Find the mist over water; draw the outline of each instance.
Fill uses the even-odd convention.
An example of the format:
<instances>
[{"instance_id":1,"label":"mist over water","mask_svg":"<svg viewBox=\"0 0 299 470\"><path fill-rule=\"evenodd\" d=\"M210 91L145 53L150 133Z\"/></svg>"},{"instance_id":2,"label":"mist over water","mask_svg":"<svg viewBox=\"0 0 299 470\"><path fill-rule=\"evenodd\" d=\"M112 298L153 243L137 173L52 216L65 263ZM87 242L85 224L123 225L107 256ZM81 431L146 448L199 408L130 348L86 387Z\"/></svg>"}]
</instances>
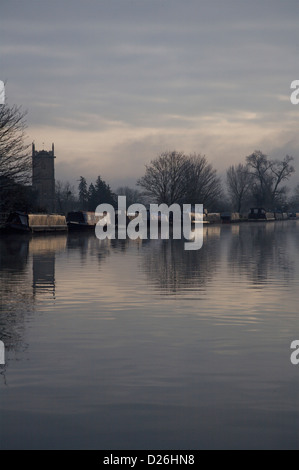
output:
<instances>
[{"instance_id":1,"label":"mist over water","mask_svg":"<svg viewBox=\"0 0 299 470\"><path fill-rule=\"evenodd\" d=\"M184 251L184 240L98 240L94 234L63 234L56 236L0 237L0 338L5 344L5 366L0 366L0 449L129 449L298 448L299 412L299 368L290 363L290 343L299 337L299 221L205 226L203 248L197 251Z\"/></svg>"}]
</instances>

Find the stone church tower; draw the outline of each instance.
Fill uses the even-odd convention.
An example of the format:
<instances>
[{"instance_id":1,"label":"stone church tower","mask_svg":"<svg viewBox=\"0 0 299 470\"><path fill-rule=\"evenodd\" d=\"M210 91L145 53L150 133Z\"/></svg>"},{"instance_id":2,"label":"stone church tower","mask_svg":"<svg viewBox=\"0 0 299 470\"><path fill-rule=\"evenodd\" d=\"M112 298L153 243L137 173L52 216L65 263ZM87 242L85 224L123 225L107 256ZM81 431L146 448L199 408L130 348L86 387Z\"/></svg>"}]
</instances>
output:
<instances>
[{"instance_id":1,"label":"stone church tower","mask_svg":"<svg viewBox=\"0 0 299 470\"><path fill-rule=\"evenodd\" d=\"M55 212L55 183L54 160L56 158L54 154L54 144L52 144L52 151L47 151L43 150L39 151L35 151L35 145L33 142L32 147L32 186L34 191L36 191L36 206L39 211L46 211L47 213L51 213Z\"/></svg>"}]
</instances>

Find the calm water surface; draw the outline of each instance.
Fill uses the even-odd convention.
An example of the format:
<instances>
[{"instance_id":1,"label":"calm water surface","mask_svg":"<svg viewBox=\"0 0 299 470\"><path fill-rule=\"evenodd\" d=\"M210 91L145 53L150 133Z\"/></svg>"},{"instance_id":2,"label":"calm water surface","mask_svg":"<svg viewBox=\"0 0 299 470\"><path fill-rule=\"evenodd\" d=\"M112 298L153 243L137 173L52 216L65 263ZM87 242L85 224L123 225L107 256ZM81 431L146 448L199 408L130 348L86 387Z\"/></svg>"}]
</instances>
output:
<instances>
[{"instance_id":1,"label":"calm water surface","mask_svg":"<svg viewBox=\"0 0 299 470\"><path fill-rule=\"evenodd\" d=\"M186 252L182 241L99 241L93 234L0 238L0 338L6 345L6 364L0 368L0 449L180 449L299 448L299 367L290 363L290 343L299 337L299 221L205 227L203 249Z\"/></svg>"}]
</instances>

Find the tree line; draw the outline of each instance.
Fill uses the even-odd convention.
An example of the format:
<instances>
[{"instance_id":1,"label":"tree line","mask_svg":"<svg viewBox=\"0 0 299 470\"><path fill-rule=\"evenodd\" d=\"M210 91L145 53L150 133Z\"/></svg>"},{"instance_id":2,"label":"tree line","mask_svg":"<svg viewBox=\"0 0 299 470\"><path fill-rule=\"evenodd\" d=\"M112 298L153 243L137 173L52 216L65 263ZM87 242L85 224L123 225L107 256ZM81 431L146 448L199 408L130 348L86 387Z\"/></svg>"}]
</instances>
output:
<instances>
[{"instance_id":1,"label":"tree line","mask_svg":"<svg viewBox=\"0 0 299 470\"><path fill-rule=\"evenodd\" d=\"M99 175L94 182L88 183L84 176L80 176L77 189L68 182L57 181L56 186L56 211L63 213L73 210L87 210L94 211L98 204L106 202L116 206L118 195L126 195L128 206L135 202L143 203L190 204L201 203L209 212L229 210L243 213L251 207L263 207L269 210L288 210L299 211L299 183L291 195L287 183L295 171L293 164L293 157L287 155L280 159L272 159L261 151L257 150L245 157L243 161L228 168L224 177L220 177L217 171L204 155L199 153L187 154L174 150L163 152L146 165L144 175L137 180L136 188L122 187L113 192L108 183ZM0 213L15 209L28 211L34 209L35 196L30 185L32 166L29 146L25 143L26 113L19 106L0 105Z\"/></svg>"},{"instance_id":2,"label":"tree line","mask_svg":"<svg viewBox=\"0 0 299 470\"><path fill-rule=\"evenodd\" d=\"M287 155L281 160L275 160L271 159L260 151L256 151L246 157L245 162L234 166L230 166L226 173L228 194L232 208L238 212L253 205L259 207L264 207L271 210L286 210L296 202L288 197L289 190L285 183L295 171L292 163L294 158Z\"/></svg>"},{"instance_id":3,"label":"tree line","mask_svg":"<svg viewBox=\"0 0 299 470\"><path fill-rule=\"evenodd\" d=\"M65 182L57 181L55 186L56 198L56 207L58 212L65 213L76 210L89 211L94 211L97 206L102 203L107 203L116 208L117 206L117 196L120 195L126 196L127 207L136 202L142 203L144 200L143 195L138 190L130 188L127 186L119 187L114 193L109 185L104 181L101 176L98 176L95 182L88 183L85 177L79 176L78 185L77 189L67 181Z\"/></svg>"},{"instance_id":4,"label":"tree line","mask_svg":"<svg viewBox=\"0 0 299 470\"><path fill-rule=\"evenodd\" d=\"M162 153L145 166L145 174L136 181L139 190L126 187L122 187L112 192L110 186L99 176L95 183L88 186L85 178L81 176L79 181L77 206L84 210L94 210L98 204L105 202L116 206L118 195L125 195L127 199L127 205L137 202L142 203L165 203L169 206L174 203L181 204L192 204L201 203L208 212L232 211L242 213L247 213L250 207L263 207L269 210L278 211L299 210L299 184L296 188L293 195L289 197L289 189L286 183L295 171L292 163L294 158L287 155L281 160L275 160L271 159L260 151L256 151L246 157L244 163L233 165L227 169L223 182L216 170L204 155L196 154L186 155L182 152L170 151Z\"/></svg>"}]
</instances>

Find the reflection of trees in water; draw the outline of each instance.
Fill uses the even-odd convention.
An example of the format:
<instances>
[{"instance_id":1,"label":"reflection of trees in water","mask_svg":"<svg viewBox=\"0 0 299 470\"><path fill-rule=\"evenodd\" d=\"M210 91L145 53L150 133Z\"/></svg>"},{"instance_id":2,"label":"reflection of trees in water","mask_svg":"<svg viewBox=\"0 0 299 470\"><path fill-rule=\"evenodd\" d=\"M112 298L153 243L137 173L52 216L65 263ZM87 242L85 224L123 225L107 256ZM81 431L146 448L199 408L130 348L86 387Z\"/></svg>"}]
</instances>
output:
<instances>
[{"instance_id":1,"label":"reflection of trees in water","mask_svg":"<svg viewBox=\"0 0 299 470\"><path fill-rule=\"evenodd\" d=\"M152 240L144 250L144 254L142 260L142 267L150 279L150 283L167 293L176 293L180 291L191 287L195 289L205 287L207 283L211 280L216 269L220 251L219 236L220 238L220 227L204 227L204 240L203 247L199 250L184 250L184 240Z\"/></svg>"},{"instance_id":2,"label":"reflection of trees in water","mask_svg":"<svg viewBox=\"0 0 299 470\"><path fill-rule=\"evenodd\" d=\"M89 256L96 256L100 262L108 256L110 255L111 241L107 240L101 241L96 238L94 231L87 232L81 231L83 232L77 231L79 232L71 232L68 234L67 243L68 257L71 258L74 254L79 253L81 262L83 265L88 263Z\"/></svg>"},{"instance_id":3,"label":"reflection of trees in water","mask_svg":"<svg viewBox=\"0 0 299 470\"><path fill-rule=\"evenodd\" d=\"M4 342L6 351L14 351L23 350L26 346L23 339L25 326L25 319L27 313L32 311L32 292L29 286L29 274L27 270L27 265L29 249L29 238L25 236L13 237L14 236L6 237L0 237L0 263L1 268L0 273L0 339Z\"/></svg>"},{"instance_id":4,"label":"reflection of trees in water","mask_svg":"<svg viewBox=\"0 0 299 470\"><path fill-rule=\"evenodd\" d=\"M293 249L294 253L294 257L295 255L299 250L299 235L298 237L299 231L299 220L290 220L288 223L289 228L290 238L289 242L291 242L291 249ZM287 222L283 222L284 224L287 223Z\"/></svg>"},{"instance_id":5,"label":"reflection of trees in water","mask_svg":"<svg viewBox=\"0 0 299 470\"><path fill-rule=\"evenodd\" d=\"M230 269L240 275L243 275L249 278L253 284L265 283L271 277L273 272L280 273L282 278L286 280L291 279L294 267L292 258L290 257L289 246L288 242L290 237L289 226L282 222L272 222L262 223L257 223L251 223L241 224L239 230L239 234L232 234L228 251L228 262Z\"/></svg>"},{"instance_id":6,"label":"reflection of trees in water","mask_svg":"<svg viewBox=\"0 0 299 470\"><path fill-rule=\"evenodd\" d=\"M5 271L8 277L11 273L20 272L24 271L27 263L28 255L29 242L29 238L25 235L26 236L0 236L0 263L1 271Z\"/></svg>"},{"instance_id":7,"label":"reflection of trees in water","mask_svg":"<svg viewBox=\"0 0 299 470\"><path fill-rule=\"evenodd\" d=\"M14 237L0 237L0 259L1 263L0 278L0 339L4 342L6 351L12 351L16 352L22 350L26 347L24 336L26 317L33 312L34 307L34 303L37 297L43 297L50 292L51 298L53 298L55 291L55 253L65 249L66 245L66 236L59 235L55 236L45 236L39 235L32 237L18 235ZM28 260L32 256L32 272L28 265Z\"/></svg>"},{"instance_id":8,"label":"reflection of trees in water","mask_svg":"<svg viewBox=\"0 0 299 470\"><path fill-rule=\"evenodd\" d=\"M83 232L77 231L79 232L72 232L68 233L67 240L67 245L68 255L72 256L72 253L79 252L82 263L83 263L87 260L87 256L90 246L95 240L95 236L93 232Z\"/></svg>"},{"instance_id":9,"label":"reflection of trees in water","mask_svg":"<svg viewBox=\"0 0 299 470\"><path fill-rule=\"evenodd\" d=\"M122 240L116 239L115 240L111 240L111 248L112 248L119 251L124 253L127 249L129 244L129 239Z\"/></svg>"},{"instance_id":10,"label":"reflection of trees in water","mask_svg":"<svg viewBox=\"0 0 299 470\"><path fill-rule=\"evenodd\" d=\"M118 251L124 252L127 250L130 240L127 239L123 240L119 240L117 239L113 240L107 239L103 240L99 240L95 235L94 231L88 232L78 232L68 233L67 244L68 256L72 257L73 253L77 253L79 251L82 264L84 264L88 262L89 257L93 258L97 258L100 264L115 251L120 250Z\"/></svg>"}]
</instances>

